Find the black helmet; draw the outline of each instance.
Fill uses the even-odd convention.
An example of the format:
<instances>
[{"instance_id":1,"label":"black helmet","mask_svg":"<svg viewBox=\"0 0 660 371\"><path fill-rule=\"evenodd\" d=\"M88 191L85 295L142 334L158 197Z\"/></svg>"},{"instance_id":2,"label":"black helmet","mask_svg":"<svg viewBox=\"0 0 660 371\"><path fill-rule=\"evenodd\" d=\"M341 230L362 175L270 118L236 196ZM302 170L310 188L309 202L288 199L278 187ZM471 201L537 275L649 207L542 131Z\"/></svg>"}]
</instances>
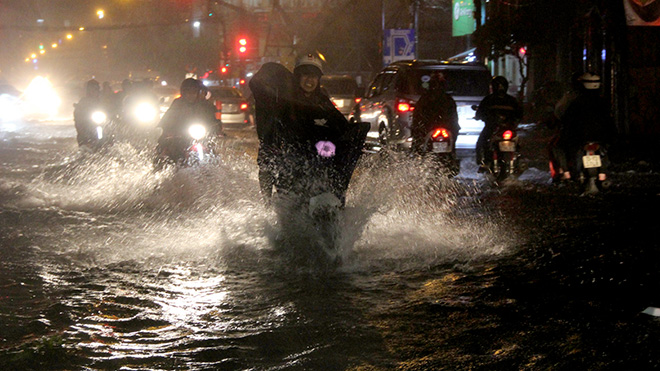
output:
<instances>
[{"instance_id":1,"label":"black helmet","mask_svg":"<svg viewBox=\"0 0 660 371\"><path fill-rule=\"evenodd\" d=\"M509 84L507 79L503 76L495 76L491 81L491 86L494 93L501 92L506 93L508 90Z\"/></svg>"},{"instance_id":2,"label":"black helmet","mask_svg":"<svg viewBox=\"0 0 660 371\"><path fill-rule=\"evenodd\" d=\"M92 79L86 82L86 89L89 90L100 90L100 85L98 81L94 79Z\"/></svg>"},{"instance_id":3,"label":"black helmet","mask_svg":"<svg viewBox=\"0 0 660 371\"><path fill-rule=\"evenodd\" d=\"M181 83L180 90L180 91L189 90L187 91L197 90L197 91L201 90L201 83L199 80L192 78L187 78Z\"/></svg>"},{"instance_id":4,"label":"black helmet","mask_svg":"<svg viewBox=\"0 0 660 371\"><path fill-rule=\"evenodd\" d=\"M87 81L85 85L85 94L88 96L96 96L100 93L101 89L100 85L98 81L94 79L90 79L92 80Z\"/></svg>"}]
</instances>

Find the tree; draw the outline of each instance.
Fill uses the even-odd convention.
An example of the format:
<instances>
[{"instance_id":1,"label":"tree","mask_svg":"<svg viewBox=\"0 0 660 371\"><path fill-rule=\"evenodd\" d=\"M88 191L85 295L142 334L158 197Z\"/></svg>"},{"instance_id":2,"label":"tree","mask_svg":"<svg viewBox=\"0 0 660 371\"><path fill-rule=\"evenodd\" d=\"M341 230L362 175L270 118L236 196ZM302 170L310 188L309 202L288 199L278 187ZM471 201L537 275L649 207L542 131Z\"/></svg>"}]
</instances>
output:
<instances>
[{"instance_id":1,"label":"tree","mask_svg":"<svg viewBox=\"0 0 660 371\"><path fill-rule=\"evenodd\" d=\"M482 60L487 57L491 59L497 59L506 55L513 55L519 61L519 71L522 81L519 92L520 99L524 94L525 86L529 80L527 64L535 46L543 44L556 44L558 35L571 29L575 12L571 11L577 5L570 0L555 0L551 1L523 0L512 1L494 0L487 4L486 14L487 18L485 24L480 26L473 35L473 41L477 48L477 56Z\"/></svg>"}]
</instances>

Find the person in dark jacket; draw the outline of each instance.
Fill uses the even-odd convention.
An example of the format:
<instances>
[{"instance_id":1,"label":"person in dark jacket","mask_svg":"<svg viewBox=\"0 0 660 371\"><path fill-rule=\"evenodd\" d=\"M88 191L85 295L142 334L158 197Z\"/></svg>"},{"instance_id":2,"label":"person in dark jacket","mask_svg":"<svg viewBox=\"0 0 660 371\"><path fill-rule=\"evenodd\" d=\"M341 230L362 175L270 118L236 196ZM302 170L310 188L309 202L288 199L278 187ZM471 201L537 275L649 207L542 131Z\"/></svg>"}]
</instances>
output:
<instances>
[{"instance_id":1,"label":"person in dark jacket","mask_svg":"<svg viewBox=\"0 0 660 371\"><path fill-rule=\"evenodd\" d=\"M475 115L475 119L484 121L484 127L477 141L476 148L476 158L477 164L484 169L485 152L492 136L499 125L507 122L513 125L517 125L518 121L522 118L523 111L521 106L513 96L507 94L509 84L506 78L502 76L496 76L491 81L491 93L483 99L479 105Z\"/></svg>"},{"instance_id":2,"label":"person in dark jacket","mask_svg":"<svg viewBox=\"0 0 660 371\"><path fill-rule=\"evenodd\" d=\"M329 186L334 194L343 202L349 182L360 155L368 129L367 125L351 125L320 89L320 78L322 74L322 64L316 57L310 54L299 60L292 75L286 73L283 66L264 65L249 84L255 97L257 130L260 140L260 180L262 192L267 199L270 195L272 187L283 193L307 194L316 191L311 188L317 185L322 187Z\"/></svg>"},{"instance_id":3,"label":"person in dark jacket","mask_svg":"<svg viewBox=\"0 0 660 371\"><path fill-rule=\"evenodd\" d=\"M277 174L277 159L279 155L279 145L276 134L277 127L286 126L283 120L288 120L290 116L289 112L293 90L293 74L279 63L269 62L264 64L248 83L255 100L255 122L259 145L257 161L259 168L259 180L262 197L267 201L271 198Z\"/></svg>"},{"instance_id":4,"label":"person in dark jacket","mask_svg":"<svg viewBox=\"0 0 660 371\"><path fill-rule=\"evenodd\" d=\"M91 79L85 85L85 95L75 104L74 113L74 122L77 133L77 141L80 146L91 146L97 141L96 125L92 121L92 114L99 110L109 116L109 111L101 96L101 87L98 81Z\"/></svg>"},{"instance_id":5,"label":"person in dark jacket","mask_svg":"<svg viewBox=\"0 0 660 371\"><path fill-rule=\"evenodd\" d=\"M345 200L345 193L362 150L368 129L368 124L350 124L320 87L320 79L322 75L322 64L314 55L308 54L298 61L294 70L293 93L291 104L290 117L278 132L283 161L278 178L278 189L300 193L310 192L310 178L318 177L329 180L331 190L343 204Z\"/></svg>"},{"instance_id":6,"label":"person in dark jacket","mask_svg":"<svg viewBox=\"0 0 660 371\"><path fill-rule=\"evenodd\" d=\"M609 105L600 95L600 76L587 72L578 79L582 85L577 97L569 105L562 118L562 125L557 143L558 157L564 180L571 178L570 169L574 169L574 156L582 146L588 142L597 142L606 147L612 143L615 133L614 123L610 115ZM605 172L599 175L599 180L603 181L607 178ZM603 163L602 171L606 169L607 164Z\"/></svg>"},{"instance_id":7,"label":"person in dark jacket","mask_svg":"<svg viewBox=\"0 0 660 371\"><path fill-rule=\"evenodd\" d=\"M446 129L450 131L454 140L454 145L460 129L458 121L457 106L452 96L446 93L447 82L442 72L435 72L429 76L428 87L420 97L416 104L413 113L413 122L411 128L411 133L413 141L412 146L413 151L420 154L424 153L427 149L423 147L427 134L439 123L446 125Z\"/></svg>"},{"instance_id":8,"label":"person in dark jacket","mask_svg":"<svg viewBox=\"0 0 660 371\"><path fill-rule=\"evenodd\" d=\"M163 131L158 141L157 153L160 158L169 158L175 161L183 157L189 143L187 131L190 124L196 122L201 123L207 127L208 132L216 134L221 134L221 123L216 118L215 114L216 110L212 103L205 99L206 91L201 82L192 78L188 78L183 81L181 85L180 92L181 96L173 101L171 106L161 119L158 125Z\"/></svg>"}]
</instances>

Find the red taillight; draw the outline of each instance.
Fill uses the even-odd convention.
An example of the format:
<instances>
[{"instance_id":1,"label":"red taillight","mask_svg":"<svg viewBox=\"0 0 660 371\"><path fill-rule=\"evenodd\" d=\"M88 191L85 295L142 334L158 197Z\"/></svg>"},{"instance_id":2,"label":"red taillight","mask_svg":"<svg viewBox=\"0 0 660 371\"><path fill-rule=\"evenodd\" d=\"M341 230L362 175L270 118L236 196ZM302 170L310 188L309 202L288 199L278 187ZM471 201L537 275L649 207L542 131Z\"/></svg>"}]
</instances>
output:
<instances>
[{"instance_id":1,"label":"red taillight","mask_svg":"<svg viewBox=\"0 0 660 371\"><path fill-rule=\"evenodd\" d=\"M513 132L510 130L506 130L502 135L503 139L506 140L511 140L513 136Z\"/></svg>"},{"instance_id":2,"label":"red taillight","mask_svg":"<svg viewBox=\"0 0 660 371\"><path fill-rule=\"evenodd\" d=\"M361 102L362 98L358 97L357 96L354 100L356 104Z\"/></svg>"},{"instance_id":3,"label":"red taillight","mask_svg":"<svg viewBox=\"0 0 660 371\"><path fill-rule=\"evenodd\" d=\"M585 146L585 150L588 151L595 152L599 150L599 144L597 143L589 143Z\"/></svg>"},{"instance_id":4,"label":"red taillight","mask_svg":"<svg viewBox=\"0 0 660 371\"><path fill-rule=\"evenodd\" d=\"M435 139L440 137L445 138L449 138L449 131L443 128L438 128L440 129L436 129L432 135L432 139L433 137Z\"/></svg>"},{"instance_id":5,"label":"red taillight","mask_svg":"<svg viewBox=\"0 0 660 371\"><path fill-rule=\"evenodd\" d=\"M248 106L248 104L246 103L241 103L240 108L240 109L244 111L247 110Z\"/></svg>"},{"instance_id":6,"label":"red taillight","mask_svg":"<svg viewBox=\"0 0 660 371\"><path fill-rule=\"evenodd\" d=\"M397 99L396 102L396 109L398 113L402 113L409 112L414 110L414 101L403 99Z\"/></svg>"},{"instance_id":7,"label":"red taillight","mask_svg":"<svg viewBox=\"0 0 660 371\"><path fill-rule=\"evenodd\" d=\"M215 115L216 119L221 120L222 118L222 102L218 100L216 100L215 103L216 111Z\"/></svg>"}]
</instances>

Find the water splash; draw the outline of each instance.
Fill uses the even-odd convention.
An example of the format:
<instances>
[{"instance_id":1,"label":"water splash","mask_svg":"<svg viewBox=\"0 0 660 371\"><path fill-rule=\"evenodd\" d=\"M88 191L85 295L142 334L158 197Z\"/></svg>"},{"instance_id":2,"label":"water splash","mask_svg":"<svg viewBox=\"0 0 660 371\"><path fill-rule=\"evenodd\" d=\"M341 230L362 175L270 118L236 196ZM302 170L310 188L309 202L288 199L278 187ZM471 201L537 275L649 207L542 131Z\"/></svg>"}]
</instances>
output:
<instances>
[{"instance_id":1,"label":"water splash","mask_svg":"<svg viewBox=\"0 0 660 371\"><path fill-rule=\"evenodd\" d=\"M37 178L25 185L1 184L0 194L13 196L3 202L19 208L54 208L65 214L84 213L74 217L83 223L67 225L58 250L82 252L96 262L160 257L163 261L209 259L219 262L226 256L218 252L247 246L254 250L271 250L281 245L282 241L299 249L314 248L322 243L307 220L289 219L296 227L288 228L274 210L263 205L259 193L256 162L242 152L225 151L217 162L199 167L153 171L151 150L141 151L127 144L117 143L104 152L77 154L50 166ZM403 155L363 157L348 191L347 205L337 224L338 236L334 246L342 258L344 269L370 269L373 265L394 264L399 268L432 266L450 261L468 261L505 253L516 239L490 212L480 209L478 184L464 179L449 179L433 172L430 163Z\"/></svg>"}]
</instances>

